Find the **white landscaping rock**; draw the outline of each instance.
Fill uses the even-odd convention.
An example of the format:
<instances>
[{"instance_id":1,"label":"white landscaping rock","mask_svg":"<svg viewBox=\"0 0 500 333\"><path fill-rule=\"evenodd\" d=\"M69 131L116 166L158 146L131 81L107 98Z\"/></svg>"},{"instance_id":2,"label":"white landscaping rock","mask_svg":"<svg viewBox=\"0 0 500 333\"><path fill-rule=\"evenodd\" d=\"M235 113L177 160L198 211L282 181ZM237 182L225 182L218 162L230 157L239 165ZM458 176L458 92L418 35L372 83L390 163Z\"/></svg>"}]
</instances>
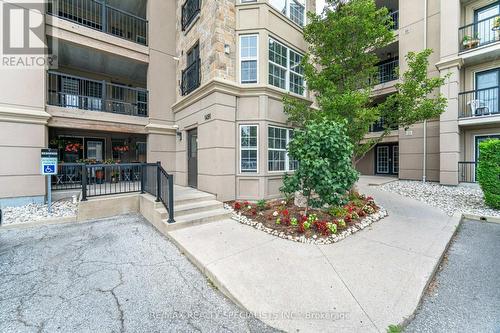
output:
<instances>
[{"instance_id":1,"label":"white landscaping rock","mask_svg":"<svg viewBox=\"0 0 500 333\"><path fill-rule=\"evenodd\" d=\"M63 200L54 202L53 201L51 214L48 213L47 205L37 204L32 203L24 206L16 207L8 207L2 208L3 218L2 223L3 225L16 224L29 223L48 218L56 218L76 216L78 203L75 203L70 200Z\"/></svg>"},{"instance_id":2,"label":"white landscaping rock","mask_svg":"<svg viewBox=\"0 0 500 333\"><path fill-rule=\"evenodd\" d=\"M493 217L500 217L500 211L486 207L484 203L483 194L481 190L478 186L466 186L462 185L456 186L446 186L435 183L428 182L424 183L419 181L396 181L380 186L382 190L399 194L403 196L424 202L430 205L441 209L451 216L456 213L469 214L480 216Z\"/></svg>"},{"instance_id":3,"label":"white landscaping rock","mask_svg":"<svg viewBox=\"0 0 500 333\"><path fill-rule=\"evenodd\" d=\"M379 211L369 216L365 217L355 224L338 234L329 236L325 238L320 238L316 235L313 235L313 238L305 238L305 236L295 236L297 237L288 236L283 232L279 232L276 230L270 228L264 227L261 223L254 221L238 212L235 211L232 206L224 203L224 209L232 213L232 219L240 223L251 226L257 229L277 237L301 243L321 245L330 244L340 241L348 236L357 232L365 228L371 224L380 220L387 216L388 214L386 210L379 206Z\"/></svg>"}]
</instances>

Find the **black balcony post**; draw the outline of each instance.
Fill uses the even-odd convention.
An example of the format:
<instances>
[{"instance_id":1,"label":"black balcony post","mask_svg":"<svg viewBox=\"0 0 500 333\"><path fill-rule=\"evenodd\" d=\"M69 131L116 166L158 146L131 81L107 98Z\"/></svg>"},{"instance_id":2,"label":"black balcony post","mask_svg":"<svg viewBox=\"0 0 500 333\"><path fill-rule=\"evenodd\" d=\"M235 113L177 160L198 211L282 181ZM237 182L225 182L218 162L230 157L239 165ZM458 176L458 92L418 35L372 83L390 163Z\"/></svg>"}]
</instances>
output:
<instances>
[{"instance_id":1,"label":"black balcony post","mask_svg":"<svg viewBox=\"0 0 500 333\"><path fill-rule=\"evenodd\" d=\"M140 171L141 177L140 182L141 194L144 194L145 192L145 170L146 168L144 163L141 163L140 167Z\"/></svg>"},{"instance_id":2,"label":"black balcony post","mask_svg":"<svg viewBox=\"0 0 500 333\"><path fill-rule=\"evenodd\" d=\"M161 166L161 162L159 161L158 160L156 169L157 173L157 180L156 178L157 185L157 189L156 202L160 202L161 192L161 172L160 168Z\"/></svg>"},{"instance_id":3,"label":"black balcony post","mask_svg":"<svg viewBox=\"0 0 500 333\"><path fill-rule=\"evenodd\" d=\"M106 0L102 0L102 7L101 16L102 30L103 32L107 32L107 13Z\"/></svg>"},{"instance_id":4,"label":"black balcony post","mask_svg":"<svg viewBox=\"0 0 500 333\"><path fill-rule=\"evenodd\" d=\"M173 175L168 175L168 190L169 194L168 203L168 210L169 216L168 223L173 223L175 222L174 217L174 190Z\"/></svg>"},{"instance_id":5,"label":"black balcony post","mask_svg":"<svg viewBox=\"0 0 500 333\"><path fill-rule=\"evenodd\" d=\"M106 106L107 94L107 88L106 81L103 80L101 84L102 84L102 100L101 111L102 111L106 112L107 110Z\"/></svg>"},{"instance_id":6,"label":"black balcony post","mask_svg":"<svg viewBox=\"0 0 500 333\"><path fill-rule=\"evenodd\" d=\"M82 167L82 201L87 201L87 168L86 164L83 164Z\"/></svg>"}]
</instances>

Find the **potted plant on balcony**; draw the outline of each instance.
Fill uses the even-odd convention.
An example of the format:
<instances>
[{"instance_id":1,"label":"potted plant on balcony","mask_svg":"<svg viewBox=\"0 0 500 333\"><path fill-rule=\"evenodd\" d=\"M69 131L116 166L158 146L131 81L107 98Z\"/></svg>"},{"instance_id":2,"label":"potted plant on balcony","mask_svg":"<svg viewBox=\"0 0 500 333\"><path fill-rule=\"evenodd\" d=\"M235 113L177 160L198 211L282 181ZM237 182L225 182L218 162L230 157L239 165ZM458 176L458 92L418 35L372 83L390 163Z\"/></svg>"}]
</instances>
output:
<instances>
[{"instance_id":1,"label":"potted plant on balcony","mask_svg":"<svg viewBox=\"0 0 500 333\"><path fill-rule=\"evenodd\" d=\"M500 41L500 15L493 20L492 31L496 31L497 33L497 39L499 39Z\"/></svg>"},{"instance_id":2,"label":"potted plant on balcony","mask_svg":"<svg viewBox=\"0 0 500 333\"><path fill-rule=\"evenodd\" d=\"M478 46L480 42L480 40L477 34L473 35L475 36L465 35L462 40L462 44L465 49L470 49L474 48Z\"/></svg>"}]
</instances>

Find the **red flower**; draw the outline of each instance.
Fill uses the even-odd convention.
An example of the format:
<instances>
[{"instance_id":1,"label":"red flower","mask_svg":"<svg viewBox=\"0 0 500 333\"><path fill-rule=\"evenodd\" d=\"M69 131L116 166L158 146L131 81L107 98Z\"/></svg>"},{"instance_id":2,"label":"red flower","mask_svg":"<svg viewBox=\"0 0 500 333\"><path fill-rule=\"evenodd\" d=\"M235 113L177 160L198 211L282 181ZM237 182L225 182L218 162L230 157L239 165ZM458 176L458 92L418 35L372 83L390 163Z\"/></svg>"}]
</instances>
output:
<instances>
[{"instance_id":1,"label":"red flower","mask_svg":"<svg viewBox=\"0 0 500 333\"><path fill-rule=\"evenodd\" d=\"M301 221L302 223L307 221L308 219L309 218L305 215L301 215L300 219L300 223Z\"/></svg>"},{"instance_id":2,"label":"red flower","mask_svg":"<svg viewBox=\"0 0 500 333\"><path fill-rule=\"evenodd\" d=\"M326 221L315 221L313 225L316 230L322 235L324 236L328 236L330 234L330 230L328 227L328 222Z\"/></svg>"},{"instance_id":3,"label":"red flower","mask_svg":"<svg viewBox=\"0 0 500 333\"><path fill-rule=\"evenodd\" d=\"M348 223L352 221L352 216L351 214L347 214L344 219L346 223Z\"/></svg>"},{"instance_id":4,"label":"red flower","mask_svg":"<svg viewBox=\"0 0 500 333\"><path fill-rule=\"evenodd\" d=\"M289 211L286 209L282 211L283 216L288 216L289 215Z\"/></svg>"},{"instance_id":5,"label":"red flower","mask_svg":"<svg viewBox=\"0 0 500 333\"><path fill-rule=\"evenodd\" d=\"M242 204L246 207L250 205L251 204L247 201L246 201Z\"/></svg>"},{"instance_id":6,"label":"red flower","mask_svg":"<svg viewBox=\"0 0 500 333\"><path fill-rule=\"evenodd\" d=\"M258 215L257 214L257 210L255 208L251 210L251 214L254 216Z\"/></svg>"},{"instance_id":7,"label":"red flower","mask_svg":"<svg viewBox=\"0 0 500 333\"><path fill-rule=\"evenodd\" d=\"M241 204L239 202L235 202L234 204L234 208L237 212L238 211L241 209Z\"/></svg>"}]
</instances>

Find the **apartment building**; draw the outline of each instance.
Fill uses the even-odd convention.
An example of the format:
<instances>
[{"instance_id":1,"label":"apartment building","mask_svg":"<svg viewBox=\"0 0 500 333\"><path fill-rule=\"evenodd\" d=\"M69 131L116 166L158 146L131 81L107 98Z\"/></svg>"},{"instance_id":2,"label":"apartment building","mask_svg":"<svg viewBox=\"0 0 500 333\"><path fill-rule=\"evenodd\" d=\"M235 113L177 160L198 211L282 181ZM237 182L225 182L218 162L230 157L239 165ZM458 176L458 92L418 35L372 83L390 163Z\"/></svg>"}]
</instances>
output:
<instances>
[{"instance_id":1,"label":"apartment building","mask_svg":"<svg viewBox=\"0 0 500 333\"><path fill-rule=\"evenodd\" d=\"M59 150L60 174L51 178L53 187L69 188L82 180L72 163L135 163L160 161L165 169L174 175L175 183L215 194L218 200L278 198L283 174L296 168L296 162L289 159L285 148L294 132L288 127L281 100L286 92L311 103L299 65L306 48L302 33L308 10L315 11L315 0L53 0L47 2L40 16L46 40L57 59L57 67L3 68L0 77L0 206L44 201L47 186L46 179L40 175L40 148L50 147ZM16 9L29 16L38 14L26 3L4 1L1 10ZM130 180L130 174L118 175Z\"/></svg>"},{"instance_id":2,"label":"apartment building","mask_svg":"<svg viewBox=\"0 0 500 333\"><path fill-rule=\"evenodd\" d=\"M429 76L448 77L440 92L448 99L448 106L440 118L417 124L409 128L395 129L364 157L358 167L363 174L374 175L395 175L402 179L438 181L446 185L456 185L462 182L475 182L476 166L479 153L478 146L481 141L490 138L500 138L500 110L499 105L500 83L500 2L489 0L421 0L415 1L379 0L376 5L388 7L396 22L396 40L384 49L376 51L381 61L379 67L379 83L374 89L375 101L382 101L395 91L394 87L398 80L399 74L392 69L399 66L401 72L407 68L403 57L410 51L419 51L430 47L434 52L430 58ZM383 128L383 122L372 125L370 136L376 136Z\"/></svg>"}]
</instances>

